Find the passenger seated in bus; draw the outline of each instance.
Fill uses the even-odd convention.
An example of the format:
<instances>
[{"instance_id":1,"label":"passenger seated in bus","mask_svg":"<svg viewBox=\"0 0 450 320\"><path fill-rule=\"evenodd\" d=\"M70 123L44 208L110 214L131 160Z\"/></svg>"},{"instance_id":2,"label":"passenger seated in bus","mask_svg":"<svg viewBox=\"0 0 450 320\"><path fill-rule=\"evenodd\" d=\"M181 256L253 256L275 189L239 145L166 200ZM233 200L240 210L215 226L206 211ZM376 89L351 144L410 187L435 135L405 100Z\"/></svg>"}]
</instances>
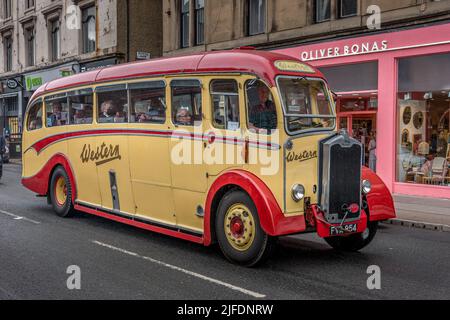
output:
<instances>
[{"instance_id":1,"label":"passenger seated in bus","mask_svg":"<svg viewBox=\"0 0 450 320\"><path fill-rule=\"evenodd\" d=\"M127 122L126 119L126 113L122 111L117 111L114 117L114 123L122 123Z\"/></svg>"},{"instance_id":2,"label":"passenger seated in bus","mask_svg":"<svg viewBox=\"0 0 450 320\"><path fill-rule=\"evenodd\" d=\"M49 118L48 121L48 126L51 127L60 126L65 124L65 120L63 119L62 108L63 110L61 103L57 102L53 102L55 103L52 103L52 113Z\"/></svg>"},{"instance_id":3,"label":"passenger seated in bus","mask_svg":"<svg viewBox=\"0 0 450 320\"><path fill-rule=\"evenodd\" d=\"M180 125L193 125L193 119L191 114L189 110L185 108L181 108L177 111L176 118L176 123Z\"/></svg>"},{"instance_id":4,"label":"passenger seated in bus","mask_svg":"<svg viewBox=\"0 0 450 320\"><path fill-rule=\"evenodd\" d=\"M263 130L269 132L269 133L277 127L277 117L275 105L269 90L263 83L257 86L258 100L255 105L250 102L249 103L250 108L249 113L249 129L257 130L255 132L263 132Z\"/></svg>"},{"instance_id":5,"label":"passenger seated in bus","mask_svg":"<svg viewBox=\"0 0 450 320\"><path fill-rule=\"evenodd\" d=\"M114 119L115 118L118 111L118 109L113 100L105 100L101 105L99 118L99 122L102 123L110 123L115 122Z\"/></svg>"}]
</instances>

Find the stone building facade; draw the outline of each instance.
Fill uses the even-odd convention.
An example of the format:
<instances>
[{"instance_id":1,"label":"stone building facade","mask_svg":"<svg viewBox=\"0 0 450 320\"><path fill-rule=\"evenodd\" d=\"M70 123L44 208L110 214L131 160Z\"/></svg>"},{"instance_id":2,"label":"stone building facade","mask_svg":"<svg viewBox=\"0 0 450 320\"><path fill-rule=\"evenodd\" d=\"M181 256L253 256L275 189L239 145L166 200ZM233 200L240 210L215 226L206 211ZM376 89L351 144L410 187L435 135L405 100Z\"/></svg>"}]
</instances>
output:
<instances>
[{"instance_id":1,"label":"stone building facade","mask_svg":"<svg viewBox=\"0 0 450 320\"><path fill-rule=\"evenodd\" d=\"M0 131L8 132L14 145L12 151L19 156L22 117L28 100L34 91L42 84L53 79L109 65L160 56L162 52L161 34L162 30L162 2L158 0L0 0Z\"/></svg>"}]
</instances>

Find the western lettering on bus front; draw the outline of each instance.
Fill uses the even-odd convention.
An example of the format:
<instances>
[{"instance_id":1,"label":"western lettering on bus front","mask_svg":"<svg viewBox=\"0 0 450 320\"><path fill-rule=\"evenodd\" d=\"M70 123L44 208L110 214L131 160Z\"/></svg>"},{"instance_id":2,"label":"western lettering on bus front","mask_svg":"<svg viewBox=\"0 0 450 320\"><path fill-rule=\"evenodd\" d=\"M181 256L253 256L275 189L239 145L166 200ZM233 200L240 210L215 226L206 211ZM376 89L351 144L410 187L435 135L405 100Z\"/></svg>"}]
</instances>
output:
<instances>
[{"instance_id":1,"label":"western lettering on bus front","mask_svg":"<svg viewBox=\"0 0 450 320\"><path fill-rule=\"evenodd\" d=\"M93 147L92 149L90 144L85 144L82 151L80 156L82 163L95 162L96 165L99 166L115 160L121 160L120 149L119 145L114 146L110 144L108 147L106 143L101 143L103 144L95 149Z\"/></svg>"},{"instance_id":2,"label":"western lettering on bus front","mask_svg":"<svg viewBox=\"0 0 450 320\"><path fill-rule=\"evenodd\" d=\"M301 162L313 159L318 157L317 151L309 151L305 150L305 151L299 153L293 152L292 151L287 154L286 158L287 162L292 162L294 161Z\"/></svg>"}]
</instances>

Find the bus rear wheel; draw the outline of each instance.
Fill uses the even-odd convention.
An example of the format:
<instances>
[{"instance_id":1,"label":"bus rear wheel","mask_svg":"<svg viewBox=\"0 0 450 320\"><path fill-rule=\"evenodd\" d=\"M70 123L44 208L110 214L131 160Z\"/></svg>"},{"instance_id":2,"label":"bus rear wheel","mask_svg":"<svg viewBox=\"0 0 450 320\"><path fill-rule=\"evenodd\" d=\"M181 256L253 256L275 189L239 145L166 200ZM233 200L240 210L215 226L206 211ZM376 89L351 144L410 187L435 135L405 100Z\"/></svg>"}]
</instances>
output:
<instances>
[{"instance_id":1,"label":"bus rear wheel","mask_svg":"<svg viewBox=\"0 0 450 320\"><path fill-rule=\"evenodd\" d=\"M73 216L75 212L73 207L72 198L72 187L68 176L66 171L61 167L57 167L53 173L50 184L50 191L49 189L50 199L51 203L56 214L61 217L69 217Z\"/></svg>"},{"instance_id":2,"label":"bus rear wheel","mask_svg":"<svg viewBox=\"0 0 450 320\"><path fill-rule=\"evenodd\" d=\"M245 192L239 191L231 191L225 195L219 204L215 224L215 229L218 242L222 252L227 259L233 263L249 267L255 266L268 258L273 250L275 243L275 238L271 237L262 230L257 212L256 207L251 199Z\"/></svg>"},{"instance_id":3,"label":"bus rear wheel","mask_svg":"<svg viewBox=\"0 0 450 320\"><path fill-rule=\"evenodd\" d=\"M362 233L355 234L345 237L333 237L325 238L325 240L329 245L335 249L340 251L344 251L355 252L360 250L367 246L373 239L377 231L378 226L378 222L377 221L373 222L369 222L366 230Z\"/></svg>"}]
</instances>

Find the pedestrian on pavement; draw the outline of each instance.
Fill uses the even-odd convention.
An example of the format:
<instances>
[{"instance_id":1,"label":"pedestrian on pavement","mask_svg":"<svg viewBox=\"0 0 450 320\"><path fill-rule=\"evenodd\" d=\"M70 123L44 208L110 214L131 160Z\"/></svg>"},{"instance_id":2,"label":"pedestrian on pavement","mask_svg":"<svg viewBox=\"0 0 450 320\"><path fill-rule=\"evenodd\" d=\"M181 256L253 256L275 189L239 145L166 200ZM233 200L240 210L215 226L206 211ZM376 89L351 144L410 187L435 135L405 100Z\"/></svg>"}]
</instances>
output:
<instances>
[{"instance_id":1,"label":"pedestrian on pavement","mask_svg":"<svg viewBox=\"0 0 450 320\"><path fill-rule=\"evenodd\" d=\"M3 158L6 151L6 140L5 140L3 132L1 132L0 137L0 179L1 179L3 171Z\"/></svg>"},{"instance_id":2,"label":"pedestrian on pavement","mask_svg":"<svg viewBox=\"0 0 450 320\"><path fill-rule=\"evenodd\" d=\"M369 168L373 171L375 172L376 170L376 135L374 131L371 131L370 134L370 141L368 146L369 156Z\"/></svg>"}]
</instances>

